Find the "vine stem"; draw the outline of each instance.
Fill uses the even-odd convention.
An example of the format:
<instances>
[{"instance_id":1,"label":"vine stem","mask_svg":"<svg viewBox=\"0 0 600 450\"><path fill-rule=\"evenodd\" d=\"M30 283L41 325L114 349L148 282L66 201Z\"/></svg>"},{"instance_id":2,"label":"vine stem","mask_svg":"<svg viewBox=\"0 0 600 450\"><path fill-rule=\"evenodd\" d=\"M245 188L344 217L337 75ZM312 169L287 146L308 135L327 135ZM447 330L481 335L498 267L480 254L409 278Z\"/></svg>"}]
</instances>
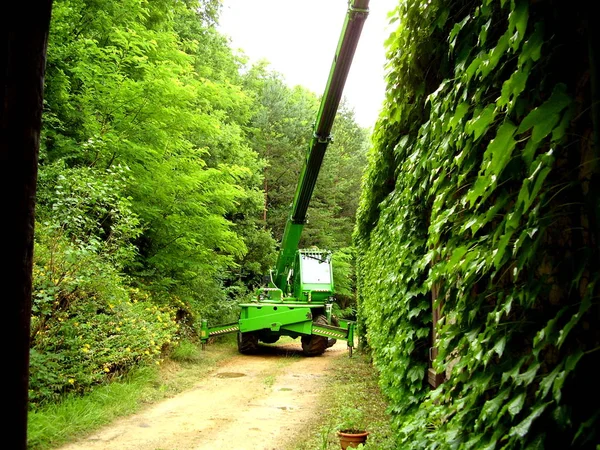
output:
<instances>
[{"instance_id":1,"label":"vine stem","mask_svg":"<svg viewBox=\"0 0 600 450\"><path fill-rule=\"evenodd\" d=\"M599 346L597 347L596 347L592 349L588 350L582 353L585 355L592 353L596 351L600 350L600 346Z\"/></svg>"}]
</instances>

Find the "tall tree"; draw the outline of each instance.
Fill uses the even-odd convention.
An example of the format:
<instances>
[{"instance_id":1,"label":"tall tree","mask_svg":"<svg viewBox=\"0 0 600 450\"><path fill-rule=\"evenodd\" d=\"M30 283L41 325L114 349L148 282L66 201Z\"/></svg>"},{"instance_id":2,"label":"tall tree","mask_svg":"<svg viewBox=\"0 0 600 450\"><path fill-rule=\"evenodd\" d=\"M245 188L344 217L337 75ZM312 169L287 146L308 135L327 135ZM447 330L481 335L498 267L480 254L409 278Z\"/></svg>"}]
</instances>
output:
<instances>
[{"instance_id":1,"label":"tall tree","mask_svg":"<svg viewBox=\"0 0 600 450\"><path fill-rule=\"evenodd\" d=\"M215 312L214 304L225 299L223 283L238 275L232 273L247 263L245 237L256 239L257 224L245 221L260 205L260 163L256 154L247 143L243 128L250 116L251 101L236 82L238 65L223 37L214 30L214 0L199 2L199 9L184 2L128 0L124 2L72 0L57 2L50 55L47 112L44 133L44 164L62 161L69 167L86 166L98 171L99 178L104 170L121 166L130 168L131 179L122 195L131 197L133 210L142 222L143 231L136 243L139 255L136 264L128 266L129 273L146 289L167 302L176 297L190 303L197 312ZM47 188L54 189L51 179Z\"/></svg>"}]
</instances>

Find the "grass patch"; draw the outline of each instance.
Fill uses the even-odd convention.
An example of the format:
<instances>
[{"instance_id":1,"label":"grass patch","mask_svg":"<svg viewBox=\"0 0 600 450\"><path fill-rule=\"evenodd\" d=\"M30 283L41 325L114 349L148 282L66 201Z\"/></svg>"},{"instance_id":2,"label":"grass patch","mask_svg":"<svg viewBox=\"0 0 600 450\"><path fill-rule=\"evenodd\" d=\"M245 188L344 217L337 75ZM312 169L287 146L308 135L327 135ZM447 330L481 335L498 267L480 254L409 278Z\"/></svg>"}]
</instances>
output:
<instances>
[{"instance_id":1,"label":"grass patch","mask_svg":"<svg viewBox=\"0 0 600 450\"><path fill-rule=\"evenodd\" d=\"M179 393L192 387L203 377L214 369L223 360L236 355L235 337L225 336L215 343L207 346L203 352L196 346L191 347L186 344L185 351L174 359L167 360L159 367L144 367L134 371L122 379L96 388L91 392L83 396L69 396L59 403L48 405L28 414L28 450L48 450L83 437L119 418L139 411L144 407Z\"/></svg>"},{"instance_id":2,"label":"grass patch","mask_svg":"<svg viewBox=\"0 0 600 450\"><path fill-rule=\"evenodd\" d=\"M266 377L265 377L263 381L263 382L267 388L271 388L274 384L275 380L275 376L274 375L270 375Z\"/></svg>"},{"instance_id":3,"label":"grass patch","mask_svg":"<svg viewBox=\"0 0 600 450\"><path fill-rule=\"evenodd\" d=\"M318 410L321 411L300 435L301 439L289 444L284 450L340 450L340 443L336 433L338 428L344 423L346 412L349 408L358 408L362 413L362 418L367 424L366 429L370 432L366 445L361 448L372 450L397 450L396 442L386 410L388 405L378 385L378 375L367 355L355 351L353 358L344 357L336 358L333 363L331 373L327 378L325 392L321 398Z\"/></svg>"},{"instance_id":4,"label":"grass patch","mask_svg":"<svg viewBox=\"0 0 600 450\"><path fill-rule=\"evenodd\" d=\"M174 361L181 362L199 362L202 358L202 353L199 348L198 345L190 341L185 340L180 342L173 350L170 355L170 359Z\"/></svg>"}]
</instances>

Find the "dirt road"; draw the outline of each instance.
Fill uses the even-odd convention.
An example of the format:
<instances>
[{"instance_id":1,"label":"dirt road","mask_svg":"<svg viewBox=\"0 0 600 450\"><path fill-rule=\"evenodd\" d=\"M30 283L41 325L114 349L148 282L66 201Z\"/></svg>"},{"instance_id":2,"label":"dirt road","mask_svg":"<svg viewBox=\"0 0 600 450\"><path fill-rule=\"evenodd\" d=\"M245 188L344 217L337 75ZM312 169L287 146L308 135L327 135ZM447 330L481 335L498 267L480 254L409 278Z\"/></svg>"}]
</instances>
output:
<instances>
[{"instance_id":1,"label":"dirt road","mask_svg":"<svg viewBox=\"0 0 600 450\"><path fill-rule=\"evenodd\" d=\"M321 356L309 358L301 355L300 344L288 344L284 346L263 348L260 354L252 356L236 356L228 360L190 390L150 407L140 413L118 421L77 443L61 447L60 450L263 450L282 450L290 440L303 431L303 426L318 413L318 398L324 387L324 381L333 359L347 354L346 342L338 342Z\"/></svg>"}]
</instances>

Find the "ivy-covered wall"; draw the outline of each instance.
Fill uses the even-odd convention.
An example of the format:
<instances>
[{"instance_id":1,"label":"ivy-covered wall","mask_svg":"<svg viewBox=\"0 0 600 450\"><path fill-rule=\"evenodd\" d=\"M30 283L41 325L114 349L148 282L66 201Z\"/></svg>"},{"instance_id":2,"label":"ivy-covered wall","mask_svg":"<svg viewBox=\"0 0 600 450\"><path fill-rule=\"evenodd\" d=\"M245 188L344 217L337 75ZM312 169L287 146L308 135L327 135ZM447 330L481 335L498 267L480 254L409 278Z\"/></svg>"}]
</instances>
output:
<instances>
[{"instance_id":1,"label":"ivy-covered wall","mask_svg":"<svg viewBox=\"0 0 600 450\"><path fill-rule=\"evenodd\" d=\"M597 364L600 360L599 247L600 203L598 125L598 20L586 2L493 0L407 0L400 3L392 18L399 25L388 41L387 98L377 126L363 187L354 238L358 249L358 275L361 324L391 406L401 448L544 448L548 449L595 448L599 442L600 404ZM427 381L430 364L446 380L434 390ZM433 310L439 311L439 320L433 320Z\"/></svg>"}]
</instances>

